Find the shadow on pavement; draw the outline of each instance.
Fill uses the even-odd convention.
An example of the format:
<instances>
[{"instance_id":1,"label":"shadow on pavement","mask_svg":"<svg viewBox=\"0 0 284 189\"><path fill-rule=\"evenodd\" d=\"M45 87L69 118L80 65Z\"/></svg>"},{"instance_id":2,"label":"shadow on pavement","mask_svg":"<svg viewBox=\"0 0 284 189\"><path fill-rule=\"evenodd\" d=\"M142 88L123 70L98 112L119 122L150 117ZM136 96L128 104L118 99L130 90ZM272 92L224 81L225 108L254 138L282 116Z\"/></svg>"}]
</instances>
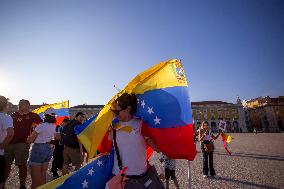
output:
<instances>
[{"instance_id":1,"label":"shadow on pavement","mask_svg":"<svg viewBox=\"0 0 284 189\"><path fill-rule=\"evenodd\" d=\"M284 161L284 157L282 156L266 155L257 154L243 153L236 153L232 152L231 156L244 157L248 158L261 159L269 160ZM222 152L219 152L215 151L214 154L219 155L226 155L227 157L227 154Z\"/></svg>"},{"instance_id":2,"label":"shadow on pavement","mask_svg":"<svg viewBox=\"0 0 284 189\"><path fill-rule=\"evenodd\" d=\"M223 181L236 183L239 184L246 185L246 187L256 187L264 189L280 189L280 188L268 186L263 185L254 183L253 182L243 181L233 179L224 177L217 176L209 179L219 180Z\"/></svg>"}]
</instances>

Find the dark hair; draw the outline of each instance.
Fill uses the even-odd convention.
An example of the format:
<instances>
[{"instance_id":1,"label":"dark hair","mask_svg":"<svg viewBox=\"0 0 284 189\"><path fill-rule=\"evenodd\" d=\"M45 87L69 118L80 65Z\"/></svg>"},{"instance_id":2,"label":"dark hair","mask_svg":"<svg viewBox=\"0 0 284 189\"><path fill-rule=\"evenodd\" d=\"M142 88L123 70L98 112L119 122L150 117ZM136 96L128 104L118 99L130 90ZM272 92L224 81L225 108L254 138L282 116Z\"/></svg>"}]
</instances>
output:
<instances>
[{"instance_id":1,"label":"dark hair","mask_svg":"<svg viewBox=\"0 0 284 189\"><path fill-rule=\"evenodd\" d=\"M29 100L22 99L18 102L23 102L29 105L30 105L30 104Z\"/></svg>"},{"instance_id":2,"label":"dark hair","mask_svg":"<svg viewBox=\"0 0 284 189\"><path fill-rule=\"evenodd\" d=\"M69 122L71 120L67 117L65 117L62 122L62 123L67 122Z\"/></svg>"},{"instance_id":3,"label":"dark hair","mask_svg":"<svg viewBox=\"0 0 284 189\"><path fill-rule=\"evenodd\" d=\"M86 115L82 112L77 112L75 116L76 117L78 117L82 115Z\"/></svg>"},{"instance_id":4,"label":"dark hair","mask_svg":"<svg viewBox=\"0 0 284 189\"><path fill-rule=\"evenodd\" d=\"M43 122L50 123L56 123L56 117L48 114L46 114L45 113Z\"/></svg>"},{"instance_id":5,"label":"dark hair","mask_svg":"<svg viewBox=\"0 0 284 189\"><path fill-rule=\"evenodd\" d=\"M2 96L0 96L0 111L1 111L7 106L8 100L6 97Z\"/></svg>"},{"instance_id":6,"label":"dark hair","mask_svg":"<svg viewBox=\"0 0 284 189\"><path fill-rule=\"evenodd\" d=\"M135 94L134 93L130 94L126 93L124 93L114 101L123 109L125 109L129 106L131 107L130 112L130 114L134 114L137 110L137 98Z\"/></svg>"}]
</instances>

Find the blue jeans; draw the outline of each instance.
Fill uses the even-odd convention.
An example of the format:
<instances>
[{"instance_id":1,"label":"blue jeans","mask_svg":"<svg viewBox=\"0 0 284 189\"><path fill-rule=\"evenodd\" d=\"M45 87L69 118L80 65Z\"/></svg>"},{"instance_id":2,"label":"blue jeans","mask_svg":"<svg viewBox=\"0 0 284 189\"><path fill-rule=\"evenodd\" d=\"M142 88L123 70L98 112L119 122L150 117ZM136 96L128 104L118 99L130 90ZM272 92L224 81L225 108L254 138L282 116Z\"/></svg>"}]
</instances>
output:
<instances>
[{"instance_id":1,"label":"blue jeans","mask_svg":"<svg viewBox=\"0 0 284 189\"><path fill-rule=\"evenodd\" d=\"M29 165L41 165L45 163L47 163L51 160L52 154L52 150L49 144L47 143L34 143L32 147L32 148L29 159Z\"/></svg>"}]
</instances>

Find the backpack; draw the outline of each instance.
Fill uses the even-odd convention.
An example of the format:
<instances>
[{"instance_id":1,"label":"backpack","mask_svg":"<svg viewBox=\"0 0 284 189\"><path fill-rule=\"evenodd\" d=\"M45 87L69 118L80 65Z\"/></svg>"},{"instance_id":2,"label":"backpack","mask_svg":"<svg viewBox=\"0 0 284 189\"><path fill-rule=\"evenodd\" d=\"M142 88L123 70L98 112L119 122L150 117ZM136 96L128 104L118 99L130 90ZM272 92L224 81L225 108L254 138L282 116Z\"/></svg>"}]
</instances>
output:
<instances>
[{"instance_id":1,"label":"backpack","mask_svg":"<svg viewBox=\"0 0 284 189\"><path fill-rule=\"evenodd\" d=\"M62 135L61 133L62 138L62 142L64 146L65 145L72 148L79 148L79 143L77 137L76 133L75 135L75 129L74 131L75 126L82 124L79 121L75 120L71 120L70 122L65 125L62 129Z\"/></svg>"}]
</instances>

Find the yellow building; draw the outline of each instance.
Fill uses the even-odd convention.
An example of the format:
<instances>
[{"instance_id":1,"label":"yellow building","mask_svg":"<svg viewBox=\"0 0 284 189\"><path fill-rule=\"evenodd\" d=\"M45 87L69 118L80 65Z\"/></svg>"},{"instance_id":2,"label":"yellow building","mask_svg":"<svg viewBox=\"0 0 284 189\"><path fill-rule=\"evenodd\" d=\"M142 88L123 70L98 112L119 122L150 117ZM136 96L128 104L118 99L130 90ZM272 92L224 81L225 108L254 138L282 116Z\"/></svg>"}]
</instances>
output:
<instances>
[{"instance_id":1,"label":"yellow building","mask_svg":"<svg viewBox=\"0 0 284 189\"><path fill-rule=\"evenodd\" d=\"M243 106L244 106L247 113L248 120L249 130L257 129L258 131L271 132L279 132L279 131L283 132L284 130L284 96L280 96L276 98L272 98L268 96L266 97L259 97L255 99L244 101Z\"/></svg>"},{"instance_id":2,"label":"yellow building","mask_svg":"<svg viewBox=\"0 0 284 189\"><path fill-rule=\"evenodd\" d=\"M245 113L243 107L239 98L238 98L236 104L224 102L222 101L208 101L196 102L192 102L192 110L193 120L195 127L196 130L198 128L203 121L207 121L209 125L213 131L217 132L219 120L223 120L226 121L227 128L227 132L247 132L247 129L245 121Z\"/></svg>"}]
</instances>

